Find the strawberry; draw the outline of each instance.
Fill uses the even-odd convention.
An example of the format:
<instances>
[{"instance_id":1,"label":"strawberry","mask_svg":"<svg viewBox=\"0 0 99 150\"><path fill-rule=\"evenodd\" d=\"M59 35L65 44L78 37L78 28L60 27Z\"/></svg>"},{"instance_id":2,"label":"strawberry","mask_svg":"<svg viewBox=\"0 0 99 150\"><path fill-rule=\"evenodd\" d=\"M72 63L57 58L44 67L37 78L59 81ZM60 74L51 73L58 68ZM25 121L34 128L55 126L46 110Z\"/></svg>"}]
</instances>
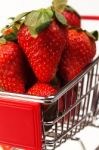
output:
<instances>
[{"instance_id":1,"label":"strawberry","mask_svg":"<svg viewBox=\"0 0 99 150\"><path fill-rule=\"evenodd\" d=\"M54 88L49 84L37 82L37 83L32 86L28 91L28 94L36 96L41 96L46 97L54 95L57 93L57 90ZM57 104L56 103L49 105L50 104L47 105L43 105L44 120L47 121L51 121L55 119L56 117L57 110L56 112L57 108ZM49 125L47 128L46 126L46 130L47 130L51 127Z\"/></svg>"},{"instance_id":2,"label":"strawberry","mask_svg":"<svg viewBox=\"0 0 99 150\"><path fill-rule=\"evenodd\" d=\"M23 56L21 51L19 47L16 43L8 41L8 42L0 44L0 86L4 91L13 92L24 93L25 91L25 79L23 60Z\"/></svg>"},{"instance_id":3,"label":"strawberry","mask_svg":"<svg viewBox=\"0 0 99 150\"><path fill-rule=\"evenodd\" d=\"M61 56L65 46L65 42L64 27L62 26L66 26L66 22L65 18L62 14L56 10L57 7L54 8L50 7L48 9L44 9L36 10L18 15L19 16L15 18L12 24L14 25L15 23L20 22L22 22L21 23L18 34L18 42L21 47L23 50L30 64L33 71L37 78L40 82L44 82L46 83L51 81L54 77L57 71L57 68L61 58ZM61 0L58 5L61 6L63 5L64 6L66 0L62 0L65 2L61 2ZM62 12L64 9L61 9L61 13ZM56 1L54 5L58 2Z\"/></svg>"},{"instance_id":4,"label":"strawberry","mask_svg":"<svg viewBox=\"0 0 99 150\"><path fill-rule=\"evenodd\" d=\"M57 93L57 90L54 88L49 84L37 82L36 84L35 84L29 89L28 94L30 94L36 96L40 96L47 97L53 95Z\"/></svg>"},{"instance_id":5,"label":"strawberry","mask_svg":"<svg viewBox=\"0 0 99 150\"><path fill-rule=\"evenodd\" d=\"M63 53L60 64L60 73L62 77L65 81L69 81L73 79L76 76L90 63L91 63L92 60L96 53L96 47L94 34L98 35L97 34L97 31L93 33L93 35L88 33L87 31L80 30L74 29L70 28L72 29L68 29L66 35L65 34L66 42L66 46Z\"/></svg>"},{"instance_id":6,"label":"strawberry","mask_svg":"<svg viewBox=\"0 0 99 150\"><path fill-rule=\"evenodd\" d=\"M71 7L66 5L65 9L63 13L64 17L66 18L68 25L73 26L80 28L81 26L81 18L79 14Z\"/></svg>"},{"instance_id":7,"label":"strawberry","mask_svg":"<svg viewBox=\"0 0 99 150\"><path fill-rule=\"evenodd\" d=\"M64 48L65 42L64 34L60 27L58 25L55 21L53 21L48 28L41 32L37 37L38 38L33 38L30 33L27 27L27 26L23 25L18 34L18 41L20 45L25 53L34 72L39 81L44 82L50 82L54 77L56 73L58 64L59 64L60 59Z\"/></svg>"}]
</instances>

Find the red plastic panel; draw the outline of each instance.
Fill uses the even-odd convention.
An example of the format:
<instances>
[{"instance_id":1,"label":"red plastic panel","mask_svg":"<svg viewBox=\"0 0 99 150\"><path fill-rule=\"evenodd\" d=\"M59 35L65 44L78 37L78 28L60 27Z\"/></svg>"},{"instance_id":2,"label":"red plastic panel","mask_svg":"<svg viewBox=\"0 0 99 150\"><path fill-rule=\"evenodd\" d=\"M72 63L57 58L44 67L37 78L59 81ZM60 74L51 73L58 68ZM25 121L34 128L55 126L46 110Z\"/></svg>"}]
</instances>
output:
<instances>
[{"instance_id":1,"label":"red plastic panel","mask_svg":"<svg viewBox=\"0 0 99 150\"><path fill-rule=\"evenodd\" d=\"M15 147L20 147L25 148L29 150L41 150L42 143L41 142L42 135L41 130L41 115L40 104L36 103L27 103L13 102L9 100L0 99L0 143L4 143L8 145L11 145Z\"/></svg>"},{"instance_id":2,"label":"red plastic panel","mask_svg":"<svg viewBox=\"0 0 99 150\"><path fill-rule=\"evenodd\" d=\"M99 16L81 16L82 19L89 20L95 20L99 21Z\"/></svg>"}]
</instances>

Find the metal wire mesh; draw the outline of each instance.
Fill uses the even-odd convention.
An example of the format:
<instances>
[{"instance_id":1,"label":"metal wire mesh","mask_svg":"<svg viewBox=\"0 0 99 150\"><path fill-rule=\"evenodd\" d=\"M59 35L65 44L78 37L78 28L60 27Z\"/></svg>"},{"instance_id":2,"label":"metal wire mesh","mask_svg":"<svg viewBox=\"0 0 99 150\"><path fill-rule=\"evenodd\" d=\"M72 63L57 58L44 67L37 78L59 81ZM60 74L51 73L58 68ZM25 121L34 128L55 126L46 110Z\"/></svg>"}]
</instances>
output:
<instances>
[{"instance_id":1,"label":"metal wire mesh","mask_svg":"<svg viewBox=\"0 0 99 150\"><path fill-rule=\"evenodd\" d=\"M59 146L68 139L75 135L78 132L88 125L92 123L93 119L93 117L98 115L99 111L99 56L90 66L70 83L59 92L59 94L54 97L53 102L52 104L48 105L48 111L44 112L43 113L43 145L42 149L45 150L53 150L57 147ZM53 116L50 118L49 114ZM46 117L47 115L48 117L48 118ZM50 114L48 113L51 112Z\"/></svg>"}]
</instances>

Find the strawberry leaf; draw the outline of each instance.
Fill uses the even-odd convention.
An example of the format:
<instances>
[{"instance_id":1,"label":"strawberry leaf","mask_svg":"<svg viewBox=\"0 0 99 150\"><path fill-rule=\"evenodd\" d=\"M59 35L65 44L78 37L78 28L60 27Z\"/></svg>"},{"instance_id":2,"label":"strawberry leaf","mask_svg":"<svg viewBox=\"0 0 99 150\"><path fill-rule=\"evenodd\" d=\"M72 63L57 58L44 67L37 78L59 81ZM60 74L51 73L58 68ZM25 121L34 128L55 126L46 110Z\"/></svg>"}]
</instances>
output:
<instances>
[{"instance_id":1,"label":"strawberry leaf","mask_svg":"<svg viewBox=\"0 0 99 150\"><path fill-rule=\"evenodd\" d=\"M50 22L45 22L47 23L42 24L36 29L37 33L41 32L43 30L47 27L49 26Z\"/></svg>"},{"instance_id":2,"label":"strawberry leaf","mask_svg":"<svg viewBox=\"0 0 99 150\"><path fill-rule=\"evenodd\" d=\"M66 26L67 24L67 22L64 16L60 13L56 11L55 10L55 15L58 21L62 24Z\"/></svg>"},{"instance_id":3,"label":"strawberry leaf","mask_svg":"<svg viewBox=\"0 0 99 150\"><path fill-rule=\"evenodd\" d=\"M67 1L68 0L53 0L52 5L54 9L55 10L61 12L63 12L65 8Z\"/></svg>"},{"instance_id":4,"label":"strawberry leaf","mask_svg":"<svg viewBox=\"0 0 99 150\"><path fill-rule=\"evenodd\" d=\"M9 34L4 34L3 32L3 36L5 40L6 38L6 41L15 41L16 43L17 39L17 33L18 31L16 27L14 26L12 27L10 32L7 33ZM6 32L7 27L5 30ZM10 30L10 28L7 29Z\"/></svg>"},{"instance_id":5,"label":"strawberry leaf","mask_svg":"<svg viewBox=\"0 0 99 150\"><path fill-rule=\"evenodd\" d=\"M28 14L31 12L25 12L23 13L22 13L17 16L13 19L13 23L20 21L20 20Z\"/></svg>"},{"instance_id":6,"label":"strawberry leaf","mask_svg":"<svg viewBox=\"0 0 99 150\"><path fill-rule=\"evenodd\" d=\"M4 35L4 38L8 41L16 41L17 39L17 37L15 33L11 33L7 35Z\"/></svg>"},{"instance_id":7,"label":"strawberry leaf","mask_svg":"<svg viewBox=\"0 0 99 150\"><path fill-rule=\"evenodd\" d=\"M53 16L53 12L50 8L48 9L42 9L33 11L27 15L25 21L25 25L28 26L31 32L30 32L32 35L33 37L35 34L36 33L37 34L43 30L49 25L52 20Z\"/></svg>"},{"instance_id":8,"label":"strawberry leaf","mask_svg":"<svg viewBox=\"0 0 99 150\"><path fill-rule=\"evenodd\" d=\"M28 27L29 30L31 35L35 38L37 38L38 34L36 30L33 29L33 27L29 26Z\"/></svg>"},{"instance_id":9,"label":"strawberry leaf","mask_svg":"<svg viewBox=\"0 0 99 150\"><path fill-rule=\"evenodd\" d=\"M99 31L94 31L90 33L94 36L94 37L97 42L99 34L98 32Z\"/></svg>"},{"instance_id":10,"label":"strawberry leaf","mask_svg":"<svg viewBox=\"0 0 99 150\"><path fill-rule=\"evenodd\" d=\"M96 41L98 40L98 31L89 32L85 30L84 30L87 35L91 38Z\"/></svg>"}]
</instances>

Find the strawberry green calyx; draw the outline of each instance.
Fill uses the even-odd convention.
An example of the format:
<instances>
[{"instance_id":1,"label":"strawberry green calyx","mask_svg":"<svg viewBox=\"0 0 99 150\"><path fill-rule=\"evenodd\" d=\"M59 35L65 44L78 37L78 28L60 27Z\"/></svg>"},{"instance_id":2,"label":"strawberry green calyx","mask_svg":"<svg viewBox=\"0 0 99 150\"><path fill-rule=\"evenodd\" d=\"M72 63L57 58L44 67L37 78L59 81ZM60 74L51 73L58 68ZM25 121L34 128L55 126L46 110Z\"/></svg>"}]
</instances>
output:
<instances>
[{"instance_id":1,"label":"strawberry green calyx","mask_svg":"<svg viewBox=\"0 0 99 150\"><path fill-rule=\"evenodd\" d=\"M17 36L18 28L17 30L16 26L13 25L12 27L8 26L7 26L1 30L2 36L2 38L6 40L7 41L12 41L16 42L17 40Z\"/></svg>"},{"instance_id":2,"label":"strawberry green calyx","mask_svg":"<svg viewBox=\"0 0 99 150\"><path fill-rule=\"evenodd\" d=\"M14 18L11 19L13 20L11 25L9 26L15 26L15 28L17 23L20 26L17 29L19 30L23 23L24 24L25 24L28 28L32 36L32 37L36 38L41 31L42 31L49 26L51 22L55 19L63 25L66 26L67 24L65 17L62 14L63 10L64 11L67 0L54 0L51 7L44 9L34 10L27 12L22 13L17 16Z\"/></svg>"},{"instance_id":3,"label":"strawberry green calyx","mask_svg":"<svg viewBox=\"0 0 99 150\"><path fill-rule=\"evenodd\" d=\"M29 27L28 28L32 36L35 37L37 36L39 32L40 32L47 27L48 27L48 25L52 22L54 13L53 12L51 8L47 8L49 9L45 9L35 10L28 14L25 19L25 25Z\"/></svg>"},{"instance_id":4,"label":"strawberry green calyx","mask_svg":"<svg viewBox=\"0 0 99 150\"><path fill-rule=\"evenodd\" d=\"M99 35L98 31L94 31L90 33L94 38L95 42L96 40L97 42Z\"/></svg>"},{"instance_id":5,"label":"strawberry green calyx","mask_svg":"<svg viewBox=\"0 0 99 150\"><path fill-rule=\"evenodd\" d=\"M30 32L33 37L37 37L38 33L40 32L48 26L53 19L53 14L54 14L51 8L47 8L49 9L44 9L34 10L29 12L25 12L20 14L13 19L11 26L16 26L19 30L23 23L24 24L28 27L28 28Z\"/></svg>"},{"instance_id":6,"label":"strawberry green calyx","mask_svg":"<svg viewBox=\"0 0 99 150\"><path fill-rule=\"evenodd\" d=\"M12 21L8 26L7 24L7 28L6 26L2 31L3 35L7 35L4 37L8 39L6 40L16 41L17 39L17 34L20 28L24 23L26 16L31 12L26 12L22 13L16 16L17 17L13 17L7 18ZM8 30L11 29L14 31L12 32L11 32L8 34L4 34L5 30L7 30L8 27Z\"/></svg>"},{"instance_id":7,"label":"strawberry green calyx","mask_svg":"<svg viewBox=\"0 0 99 150\"><path fill-rule=\"evenodd\" d=\"M12 41L17 42L17 34L20 28L24 22L24 20L20 18L24 16L21 14L19 15L15 18L13 17L7 18L12 21L11 22L10 24L5 26L1 31L3 39L5 39L7 41ZM24 15L26 14L25 12Z\"/></svg>"},{"instance_id":8,"label":"strawberry green calyx","mask_svg":"<svg viewBox=\"0 0 99 150\"><path fill-rule=\"evenodd\" d=\"M4 35L3 33L4 38L8 41L12 41L16 42L17 40L17 33L18 31L16 27L14 26L10 29L11 28L8 29L9 31L7 35L6 31Z\"/></svg>"},{"instance_id":9,"label":"strawberry green calyx","mask_svg":"<svg viewBox=\"0 0 99 150\"><path fill-rule=\"evenodd\" d=\"M96 41L98 40L98 34L99 36L98 31L89 32L85 30L84 30L87 35L91 38Z\"/></svg>"},{"instance_id":10,"label":"strawberry green calyx","mask_svg":"<svg viewBox=\"0 0 99 150\"><path fill-rule=\"evenodd\" d=\"M52 5L54 9L55 10L59 12L63 12L65 9L65 5L66 7L67 0L53 0Z\"/></svg>"},{"instance_id":11,"label":"strawberry green calyx","mask_svg":"<svg viewBox=\"0 0 99 150\"><path fill-rule=\"evenodd\" d=\"M66 26L67 24L67 22L65 18L62 14L57 11L55 11L55 15L57 19L62 25Z\"/></svg>"},{"instance_id":12,"label":"strawberry green calyx","mask_svg":"<svg viewBox=\"0 0 99 150\"><path fill-rule=\"evenodd\" d=\"M25 17L31 12L24 12L18 15L13 19L13 23L11 24L13 24L20 21L21 20L25 18L23 17Z\"/></svg>"},{"instance_id":13,"label":"strawberry green calyx","mask_svg":"<svg viewBox=\"0 0 99 150\"><path fill-rule=\"evenodd\" d=\"M52 4L52 8L55 13L55 16L56 18L61 24L66 26L67 24L67 22L65 18L62 14L62 13L65 9L65 8L67 1L68 0L53 0Z\"/></svg>"}]
</instances>

